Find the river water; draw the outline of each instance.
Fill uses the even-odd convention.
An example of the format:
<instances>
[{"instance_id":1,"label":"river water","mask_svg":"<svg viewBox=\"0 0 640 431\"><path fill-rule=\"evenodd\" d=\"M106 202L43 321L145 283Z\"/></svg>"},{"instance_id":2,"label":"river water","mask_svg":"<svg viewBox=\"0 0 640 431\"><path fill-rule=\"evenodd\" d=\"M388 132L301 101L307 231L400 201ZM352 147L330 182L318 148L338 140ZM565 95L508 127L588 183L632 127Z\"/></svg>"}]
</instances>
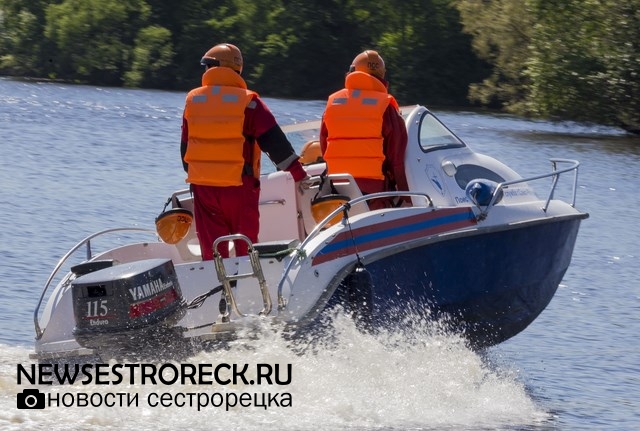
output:
<instances>
[{"instance_id":1,"label":"river water","mask_svg":"<svg viewBox=\"0 0 640 431\"><path fill-rule=\"evenodd\" d=\"M525 176L548 172L552 156L581 160L577 206L591 215L582 225L571 265L552 303L530 327L511 340L481 353L470 351L454 336L434 335L428 322L416 326L415 332L401 339L391 334L363 335L348 320L337 317L333 346L301 355L276 334L222 351L196 355L189 363L270 364L292 365L291 384L274 388L291 394L291 405L280 405L221 408L170 405L56 406L45 409L17 409L17 398L27 386L17 384L18 364L29 367L34 335L32 313L44 282L60 257L79 240L97 230L120 226L151 226L169 194L185 186L178 148L184 93L26 82L0 78L0 195L5 214L0 233L0 430L147 430L204 429L353 430L461 429L478 430L640 430L640 255L638 217L640 206L640 140L614 128L566 122L528 121L510 116L462 111L433 111L475 150L497 157ZM265 99L282 125L320 117L325 102ZM75 393L125 392L142 400L153 392L198 392L201 388L137 385L109 387L75 385L68 387L39 389ZM222 392L244 389L235 387L214 388ZM296 149L304 142L293 136Z\"/></svg>"}]
</instances>

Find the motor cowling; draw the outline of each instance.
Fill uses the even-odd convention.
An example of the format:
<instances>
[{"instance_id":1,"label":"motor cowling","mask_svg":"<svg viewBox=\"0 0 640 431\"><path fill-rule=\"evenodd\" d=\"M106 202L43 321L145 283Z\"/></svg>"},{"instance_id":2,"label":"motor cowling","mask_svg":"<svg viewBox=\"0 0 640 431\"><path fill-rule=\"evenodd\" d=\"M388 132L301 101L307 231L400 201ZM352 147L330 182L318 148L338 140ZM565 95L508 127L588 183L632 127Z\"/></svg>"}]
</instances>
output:
<instances>
[{"instance_id":1,"label":"motor cowling","mask_svg":"<svg viewBox=\"0 0 640 431\"><path fill-rule=\"evenodd\" d=\"M89 348L99 348L106 344L124 342L132 338L137 332L144 338L144 332L159 327L171 327L185 315L186 307L173 264L170 259L149 259L109 267L81 275L71 283L75 325L73 335L80 345Z\"/></svg>"}]
</instances>

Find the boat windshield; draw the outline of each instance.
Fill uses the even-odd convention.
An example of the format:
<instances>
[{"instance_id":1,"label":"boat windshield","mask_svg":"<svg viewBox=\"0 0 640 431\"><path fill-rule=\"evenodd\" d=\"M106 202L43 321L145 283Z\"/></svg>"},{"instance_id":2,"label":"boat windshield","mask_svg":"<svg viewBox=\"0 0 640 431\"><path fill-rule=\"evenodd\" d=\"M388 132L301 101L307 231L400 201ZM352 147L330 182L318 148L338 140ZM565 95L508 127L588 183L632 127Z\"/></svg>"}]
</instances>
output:
<instances>
[{"instance_id":1,"label":"boat windshield","mask_svg":"<svg viewBox=\"0 0 640 431\"><path fill-rule=\"evenodd\" d=\"M432 114L430 112L426 111L422 117L420 125L419 136L419 144L424 152L433 151L438 149L464 147L466 145L457 137Z\"/></svg>"}]
</instances>

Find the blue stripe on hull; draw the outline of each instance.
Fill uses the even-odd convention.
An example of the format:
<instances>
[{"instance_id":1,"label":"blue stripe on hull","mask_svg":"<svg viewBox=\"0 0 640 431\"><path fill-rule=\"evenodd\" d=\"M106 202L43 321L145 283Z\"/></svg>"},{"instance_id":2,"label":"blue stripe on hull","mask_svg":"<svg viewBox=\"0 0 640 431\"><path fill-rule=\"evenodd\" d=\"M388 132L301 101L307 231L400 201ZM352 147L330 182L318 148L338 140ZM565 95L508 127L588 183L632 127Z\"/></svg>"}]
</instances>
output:
<instances>
[{"instance_id":1,"label":"blue stripe on hull","mask_svg":"<svg viewBox=\"0 0 640 431\"><path fill-rule=\"evenodd\" d=\"M344 248L351 247L355 240L356 246L361 246L373 241L388 240L392 243L393 238L401 235L418 233L423 230L469 220L469 212L463 212L442 217L426 220L408 225L399 226L395 228L380 231L376 231L366 234L356 235L354 239L350 237L342 241L331 243L322 249L322 253L329 253ZM420 236L416 234L416 239Z\"/></svg>"}]
</instances>

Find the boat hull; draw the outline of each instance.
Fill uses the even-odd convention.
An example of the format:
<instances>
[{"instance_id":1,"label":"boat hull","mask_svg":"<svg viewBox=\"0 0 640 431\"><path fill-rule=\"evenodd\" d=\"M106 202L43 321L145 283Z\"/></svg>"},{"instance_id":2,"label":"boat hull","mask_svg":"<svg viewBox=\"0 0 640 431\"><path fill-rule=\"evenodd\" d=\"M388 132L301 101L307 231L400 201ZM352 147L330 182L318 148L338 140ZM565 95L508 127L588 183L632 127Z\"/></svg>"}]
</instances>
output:
<instances>
[{"instance_id":1,"label":"boat hull","mask_svg":"<svg viewBox=\"0 0 640 431\"><path fill-rule=\"evenodd\" d=\"M405 317L416 318L423 313L432 319L444 318L452 331L463 334L473 347L485 347L497 344L514 336L526 328L549 304L569 266L582 216L573 216L518 224L499 228L479 229L472 233L427 242L396 253L389 249L367 257L366 269L371 276L372 316L368 317L375 326L394 325L406 322ZM338 288L329 305L348 302L354 295L348 291L353 288L347 278Z\"/></svg>"}]
</instances>

